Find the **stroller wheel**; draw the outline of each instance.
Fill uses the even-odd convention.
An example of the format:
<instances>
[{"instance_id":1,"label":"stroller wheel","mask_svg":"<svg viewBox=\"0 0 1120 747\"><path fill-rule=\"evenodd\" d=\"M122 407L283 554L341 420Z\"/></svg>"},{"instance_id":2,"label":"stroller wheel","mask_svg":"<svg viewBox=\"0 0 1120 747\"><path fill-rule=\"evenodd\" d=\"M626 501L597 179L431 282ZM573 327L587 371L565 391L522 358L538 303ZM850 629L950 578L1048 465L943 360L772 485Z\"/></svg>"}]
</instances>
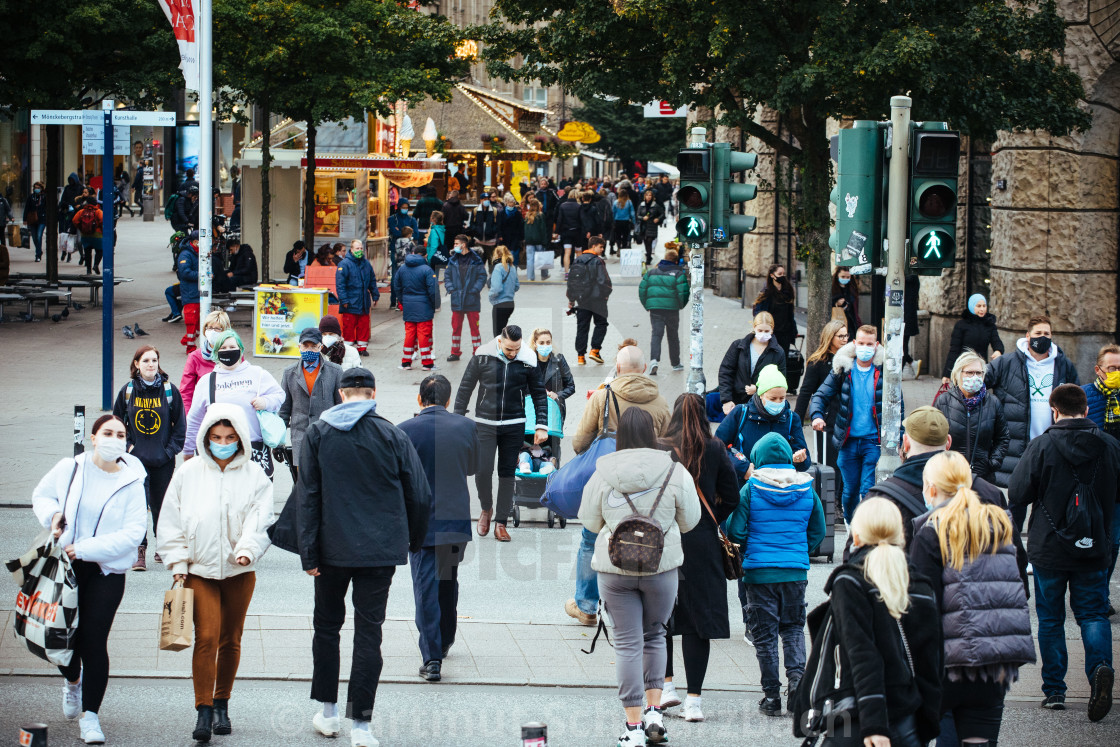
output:
<instances>
[{"instance_id":1,"label":"stroller wheel","mask_svg":"<svg viewBox=\"0 0 1120 747\"><path fill-rule=\"evenodd\" d=\"M547 525L549 528L553 528L555 524L555 520L556 518L554 513L549 509L547 519Z\"/></svg>"},{"instance_id":2,"label":"stroller wheel","mask_svg":"<svg viewBox=\"0 0 1120 747\"><path fill-rule=\"evenodd\" d=\"M519 506L513 506L513 522L515 528L519 527L521 519L521 514Z\"/></svg>"},{"instance_id":3,"label":"stroller wheel","mask_svg":"<svg viewBox=\"0 0 1120 747\"><path fill-rule=\"evenodd\" d=\"M567 524L567 519L563 516L559 517L559 525L561 529L565 528Z\"/></svg>"}]
</instances>

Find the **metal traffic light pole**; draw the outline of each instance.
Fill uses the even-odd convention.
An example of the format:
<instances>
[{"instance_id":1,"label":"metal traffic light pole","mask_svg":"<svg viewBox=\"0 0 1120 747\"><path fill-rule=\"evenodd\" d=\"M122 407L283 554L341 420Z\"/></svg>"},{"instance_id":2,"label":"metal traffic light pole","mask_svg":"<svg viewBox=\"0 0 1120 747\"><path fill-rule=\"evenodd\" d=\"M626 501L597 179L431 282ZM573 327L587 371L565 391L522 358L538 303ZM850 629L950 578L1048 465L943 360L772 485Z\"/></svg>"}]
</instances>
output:
<instances>
[{"instance_id":1,"label":"metal traffic light pole","mask_svg":"<svg viewBox=\"0 0 1120 747\"><path fill-rule=\"evenodd\" d=\"M899 451L901 444L901 422L903 418L902 385L902 370L904 350L904 300L907 253L909 166L910 144L910 113L912 98L905 96L893 96L891 100L890 150L887 235L887 251L888 255L885 300L884 328L886 360L883 373L883 407L881 425L881 455L877 468L877 479L882 480L892 475L901 462Z\"/></svg>"},{"instance_id":2,"label":"metal traffic light pole","mask_svg":"<svg viewBox=\"0 0 1120 747\"><path fill-rule=\"evenodd\" d=\"M704 316L704 248L709 238L705 227L703 243L688 242L686 246L690 252L690 280L692 308L690 318L690 367L686 386L688 392L704 397L706 393L706 381L703 368ZM706 129L702 127L693 127L690 131L688 146L692 148L703 147L706 143Z\"/></svg>"}]
</instances>

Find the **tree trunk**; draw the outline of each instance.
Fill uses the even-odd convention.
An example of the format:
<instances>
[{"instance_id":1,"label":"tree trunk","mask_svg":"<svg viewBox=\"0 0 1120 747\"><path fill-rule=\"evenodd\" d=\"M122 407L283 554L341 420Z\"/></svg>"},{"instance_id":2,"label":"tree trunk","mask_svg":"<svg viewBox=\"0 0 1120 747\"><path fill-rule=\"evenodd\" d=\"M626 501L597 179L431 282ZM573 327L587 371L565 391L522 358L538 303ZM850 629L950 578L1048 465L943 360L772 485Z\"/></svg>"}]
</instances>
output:
<instances>
[{"instance_id":1,"label":"tree trunk","mask_svg":"<svg viewBox=\"0 0 1120 747\"><path fill-rule=\"evenodd\" d=\"M270 224L271 220L270 211L271 200L270 181L271 156L270 141L271 136L269 103L267 97L261 105L263 122L262 132L261 195L261 282L270 283Z\"/></svg>"},{"instance_id":2,"label":"tree trunk","mask_svg":"<svg viewBox=\"0 0 1120 747\"><path fill-rule=\"evenodd\" d=\"M46 125L47 138L46 183L44 206L45 210L46 270L48 282L57 284L59 268L58 228L59 176L59 165L61 145L61 125Z\"/></svg>"},{"instance_id":3,"label":"tree trunk","mask_svg":"<svg viewBox=\"0 0 1120 747\"><path fill-rule=\"evenodd\" d=\"M798 208L795 213L798 233L798 256L805 264L808 287L806 340L807 349L814 349L822 330L831 318L831 251L828 245L830 223L829 200L832 179L829 144L825 120L813 118L796 129L794 133L803 146L802 152L796 160L800 178L801 193ZM854 337L854 329L848 332Z\"/></svg>"},{"instance_id":4,"label":"tree trunk","mask_svg":"<svg viewBox=\"0 0 1120 747\"><path fill-rule=\"evenodd\" d=\"M307 140L307 166L305 173L303 217L303 239L306 246L306 251L310 254L314 254L314 230L315 208L314 194L316 166L315 162L316 148L317 126L308 119L306 132Z\"/></svg>"}]
</instances>

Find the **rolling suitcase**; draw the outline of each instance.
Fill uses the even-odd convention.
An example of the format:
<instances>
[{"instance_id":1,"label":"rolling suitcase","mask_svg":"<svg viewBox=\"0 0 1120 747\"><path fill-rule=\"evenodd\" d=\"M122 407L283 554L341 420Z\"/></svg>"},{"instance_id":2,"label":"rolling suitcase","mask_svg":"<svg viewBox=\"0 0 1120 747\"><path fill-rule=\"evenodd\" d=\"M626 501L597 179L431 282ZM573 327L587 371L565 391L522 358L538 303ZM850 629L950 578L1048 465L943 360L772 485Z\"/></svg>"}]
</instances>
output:
<instances>
[{"instance_id":1,"label":"rolling suitcase","mask_svg":"<svg viewBox=\"0 0 1120 747\"><path fill-rule=\"evenodd\" d=\"M797 335L794 342L795 347L786 350L786 367L787 393L791 395L797 394L798 388L805 369L805 360L801 348L796 347L798 339L802 342L802 348L804 343L804 335Z\"/></svg>"},{"instance_id":2,"label":"rolling suitcase","mask_svg":"<svg viewBox=\"0 0 1120 747\"><path fill-rule=\"evenodd\" d=\"M814 489L822 502L825 514L826 535L818 549L810 557L827 557L828 562L832 563L836 551L835 544L835 526L837 519L837 506L840 496L836 468L818 462L813 465L810 471L813 476ZM818 455L823 453L824 433L816 432Z\"/></svg>"}]
</instances>

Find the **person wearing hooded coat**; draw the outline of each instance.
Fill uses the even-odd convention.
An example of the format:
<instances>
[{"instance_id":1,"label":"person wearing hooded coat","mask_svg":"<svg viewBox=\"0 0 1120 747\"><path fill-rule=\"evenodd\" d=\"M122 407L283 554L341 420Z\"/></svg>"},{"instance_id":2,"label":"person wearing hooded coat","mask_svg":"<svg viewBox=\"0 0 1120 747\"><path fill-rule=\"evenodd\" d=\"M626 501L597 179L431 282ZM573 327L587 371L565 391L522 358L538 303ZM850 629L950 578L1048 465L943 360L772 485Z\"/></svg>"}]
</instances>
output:
<instances>
[{"instance_id":1,"label":"person wearing hooded coat","mask_svg":"<svg viewBox=\"0 0 1120 747\"><path fill-rule=\"evenodd\" d=\"M481 345L481 336L479 326L479 316L481 308L481 292L488 280L485 268L485 263L481 255L469 248L469 238L464 235L456 236L445 276L444 286L448 294L452 310L451 329L451 349L448 361L460 360L462 352L461 344L463 323L467 321L471 332L472 356Z\"/></svg>"},{"instance_id":2,"label":"person wearing hooded coat","mask_svg":"<svg viewBox=\"0 0 1120 747\"><path fill-rule=\"evenodd\" d=\"M405 325L405 332L401 363L402 370L411 368L414 353L419 349L423 367L430 371L435 365L432 349L432 330L435 311L440 308L440 296L437 279L431 267L425 262L424 255L425 249L418 245L406 259L404 265L392 281L394 294L402 301L402 319Z\"/></svg>"},{"instance_id":3,"label":"person wearing hooded coat","mask_svg":"<svg viewBox=\"0 0 1120 747\"><path fill-rule=\"evenodd\" d=\"M336 291L344 339L354 344L360 356L369 356L366 349L370 338L370 310L377 304L380 295L373 269L365 255L364 246L360 240L353 240L350 249L337 269L336 284Z\"/></svg>"},{"instance_id":4,"label":"person wearing hooded coat","mask_svg":"<svg viewBox=\"0 0 1120 747\"><path fill-rule=\"evenodd\" d=\"M156 539L157 548L175 580L194 592L194 639L192 670L197 721L192 737L206 742L212 733L231 734L228 706L240 658L242 631L255 586L255 567L271 543L265 531L274 522L272 482L252 459L248 421L241 406L219 403L208 408L196 432L195 451L200 458L183 463L171 479Z\"/></svg>"},{"instance_id":5,"label":"person wearing hooded coat","mask_svg":"<svg viewBox=\"0 0 1120 747\"><path fill-rule=\"evenodd\" d=\"M962 318L955 323L951 336L950 347L942 373L942 384L949 384L953 367L959 356L966 350L971 350L987 361L989 348L992 350L993 361L1006 351L998 333L996 316L988 311L987 301L983 295L977 293L969 297L966 310L962 314Z\"/></svg>"},{"instance_id":6,"label":"person wearing hooded coat","mask_svg":"<svg viewBox=\"0 0 1120 747\"><path fill-rule=\"evenodd\" d=\"M797 471L808 472L813 463L809 456L800 418L785 398L788 383L775 364L769 364L760 371L756 392L747 403L735 406L716 430L715 437L733 453L732 462L741 486L746 480L750 462L748 458L758 441L768 433L776 433L786 439L796 459L794 463Z\"/></svg>"}]
</instances>

